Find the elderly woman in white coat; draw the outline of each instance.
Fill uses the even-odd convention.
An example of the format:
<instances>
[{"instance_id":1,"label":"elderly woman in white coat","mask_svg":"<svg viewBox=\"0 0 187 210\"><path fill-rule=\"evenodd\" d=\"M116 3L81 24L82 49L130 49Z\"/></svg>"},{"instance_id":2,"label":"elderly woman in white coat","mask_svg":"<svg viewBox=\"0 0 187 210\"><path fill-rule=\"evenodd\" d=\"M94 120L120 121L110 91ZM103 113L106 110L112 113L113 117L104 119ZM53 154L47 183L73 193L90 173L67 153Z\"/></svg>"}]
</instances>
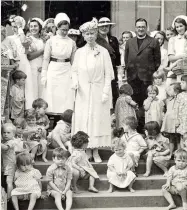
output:
<instances>
[{"instance_id":1,"label":"elderly woman in white coat","mask_svg":"<svg viewBox=\"0 0 187 210\"><path fill-rule=\"evenodd\" d=\"M98 148L107 147L111 146L110 104L111 100L111 81L114 77L113 73L113 69L110 57L108 51L104 48L96 43L97 33L97 20L93 20L84 24L80 27L80 31L81 31L84 38L87 43L84 47L78 49L75 55L75 58L72 67L72 72L73 86L76 90L75 105L72 128L72 133L74 134L79 131L85 131L89 136L89 142L87 152L89 158L91 159L93 154L94 162L100 162L102 161L98 153Z\"/></svg>"},{"instance_id":2,"label":"elderly woman in white coat","mask_svg":"<svg viewBox=\"0 0 187 210\"><path fill-rule=\"evenodd\" d=\"M57 28L57 34L48 39L45 46L41 77L41 82L45 88L45 95L44 99L48 102L48 111L56 114L62 113L67 109L73 109L73 92L71 89L72 82L71 81L71 64L73 60L74 54L76 50L76 45L74 41L70 38L67 35L69 29L70 21L69 17L64 13L59 13L55 18L54 22Z\"/></svg>"}]
</instances>

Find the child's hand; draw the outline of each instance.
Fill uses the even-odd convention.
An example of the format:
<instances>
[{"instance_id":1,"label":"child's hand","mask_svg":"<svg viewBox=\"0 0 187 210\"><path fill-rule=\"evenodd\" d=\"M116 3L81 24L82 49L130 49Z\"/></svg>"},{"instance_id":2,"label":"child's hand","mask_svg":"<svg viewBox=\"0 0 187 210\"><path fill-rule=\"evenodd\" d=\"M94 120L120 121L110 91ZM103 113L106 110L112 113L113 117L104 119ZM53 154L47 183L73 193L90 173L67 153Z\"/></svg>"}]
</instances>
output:
<instances>
[{"instance_id":1,"label":"child's hand","mask_svg":"<svg viewBox=\"0 0 187 210\"><path fill-rule=\"evenodd\" d=\"M168 184L166 184L162 186L163 189L168 190L169 190L171 186Z\"/></svg>"},{"instance_id":2,"label":"child's hand","mask_svg":"<svg viewBox=\"0 0 187 210\"><path fill-rule=\"evenodd\" d=\"M83 178L85 176L85 172L84 169L80 168L79 170L80 172L80 174Z\"/></svg>"},{"instance_id":3,"label":"child's hand","mask_svg":"<svg viewBox=\"0 0 187 210\"><path fill-rule=\"evenodd\" d=\"M179 127L180 123L180 121L178 120L176 120L175 127Z\"/></svg>"},{"instance_id":4,"label":"child's hand","mask_svg":"<svg viewBox=\"0 0 187 210\"><path fill-rule=\"evenodd\" d=\"M47 196L45 192L42 192L41 195L41 199L47 199Z\"/></svg>"}]
</instances>

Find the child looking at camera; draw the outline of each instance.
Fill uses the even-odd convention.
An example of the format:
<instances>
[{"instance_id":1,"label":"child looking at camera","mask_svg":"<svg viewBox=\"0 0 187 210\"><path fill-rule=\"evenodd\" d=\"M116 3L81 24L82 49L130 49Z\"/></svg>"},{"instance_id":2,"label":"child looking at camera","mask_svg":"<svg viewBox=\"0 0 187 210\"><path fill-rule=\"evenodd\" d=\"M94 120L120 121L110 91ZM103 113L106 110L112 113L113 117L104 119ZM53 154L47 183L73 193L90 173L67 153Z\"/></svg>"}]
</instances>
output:
<instances>
[{"instance_id":1,"label":"child looking at camera","mask_svg":"<svg viewBox=\"0 0 187 210\"><path fill-rule=\"evenodd\" d=\"M72 178L72 172L70 168L67 163L67 160L69 156L69 152L59 147L55 149L54 148L52 157L53 161L53 164L47 169L46 176L48 180L48 184L47 191L48 196L52 196L55 200L55 203L58 210L64 210L62 206L61 200L62 200L66 199L66 210L70 210L72 205L72 192L70 189L71 182Z\"/></svg>"}]
</instances>

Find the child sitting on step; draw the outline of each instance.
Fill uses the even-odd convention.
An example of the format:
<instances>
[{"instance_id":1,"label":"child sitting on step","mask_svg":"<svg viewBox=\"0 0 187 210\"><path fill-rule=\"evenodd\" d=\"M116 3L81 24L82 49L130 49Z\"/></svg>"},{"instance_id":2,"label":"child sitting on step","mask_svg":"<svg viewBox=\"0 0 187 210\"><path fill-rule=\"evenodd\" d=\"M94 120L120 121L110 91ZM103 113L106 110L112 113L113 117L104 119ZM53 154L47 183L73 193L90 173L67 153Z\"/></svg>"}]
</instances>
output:
<instances>
[{"instance_id":1,"label":"child sitting on step","mask_svg":"<svg viewBox=\"0 0 187 210\"><path fill-rule=\"evenodd\" d=\"M143 176L147 177L148 176L150 175L153 162L160 168L164 171L164 176L167 176L168 169L167 168L169 164L169 161L171 158L169 146L169 139L164 137L160 132L160 127L157 121L151 121L145 124L146 140L148 148L147 154L146 165L146 172Z\"/></svg>"},{"instance_id":2,"label":"child sitting on step","mask_svg":"<svg viewBox=\"0 0 187 210\"><path fill-rule=\"evenodd\" d=\"M13 206L14 206L15 210L19 210L18 200L29 200L29 203L28 210L33 210L36 203L36 200L41 197L41 192L42 188L41 181L42 176L39 170L33 168L32 163L32 159L30 154L25 152L26 153L21 153L17 155L16 161L17 169L15 173L14 180L15 188L13 189L11 193Z\"/></svg>"},{"instance_id":3,"label":"child sitting on step","mask_svg":"<svg viewBox=\"0 0 187 210\"><path fill-rule=\"evenodd\" d=\"M132 172L132 168L134 168L133 160L132 159L125 151L126 146L124 141L122 139L118 138L116 138L113 143L112 146L113 149L115 153L110 157L107 166L108 166L107 175L108 180L110 184L108 192L112 193L114 189L114 186L121 188L124 188L129 187L127 188L131 191L129 192L134 192L134 190L132 187L136 177L136 175Z\"/></svg>"},{"instance_id":4,"label":"child sitting on step","mask_svg":"<svg viewBox=\"0 0 187 210\"><path fill-rule=\"evenodd\" d=\"M55 149L54 148L52 157L53 161L53 164L47 169L46 176L48 180L48 184L47 191L48 196L52 196L55 199L55 203L58 210L64 210L62 206L61 200L64 200L66 197L66 210L70 210L72 205L72 192L70 189L71 182L72 178L72 172L70 168L67 163L67 160L69 156L69 152L59 147Z\"/></svg>"},{"instance_id":5,"label":"child sitting on step","mask_svg":"<svg viewBox=\"0 0 187 210\"><path fill-rule=\"evenodd\" d=\"M167 181L165 185L163 185L162 189L164 197L165 197L169 204L168 208L166 209L172 209L176 208L176 206L172 197L172 195L180 195L182 199L183 210L187 210L187 151L182 149L178 149L175 153L175 159L174 157L175 163L175 165L170 168L168 172Z\"/></svg>"},{"instance_id":6,"label":"child sitting on step","mask_svg":"<svg viewBox=\"0 0 187 210\"><path fill-rule=\"evenodd\" d=\"M95 179L99 179L99 177L97 173L89 161L86 153L85 150L87 148L89 136L85 133L83 131L79 131L74 135L72 137L71 142L74 149L73 148L73 152L71 155L69 159L70 164L71 163L73 170L73 175L72 186L73 190L75 193L79 193L79 191L77 187L77 181L80 179L89 179L89 186L88 191L96 193L98 193L98 190L94 187Z\"/></svg>"}]
</instances>

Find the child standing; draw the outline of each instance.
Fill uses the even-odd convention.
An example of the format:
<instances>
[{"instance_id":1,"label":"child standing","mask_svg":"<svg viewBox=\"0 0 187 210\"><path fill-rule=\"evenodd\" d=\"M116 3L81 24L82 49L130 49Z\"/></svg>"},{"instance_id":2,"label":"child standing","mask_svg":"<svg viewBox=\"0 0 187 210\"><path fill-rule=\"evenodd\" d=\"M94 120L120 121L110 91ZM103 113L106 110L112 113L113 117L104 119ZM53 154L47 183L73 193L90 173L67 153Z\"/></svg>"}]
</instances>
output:
<instances>
[{"instance_id":1,"label":"child standing","mask_svg":"<svg viewBox=\"0 0 187 210\"><path fill-rule=\"evenodd\" d=\"M11 87L10 93L11 99L11 118L14 119L18 118L19 117L23 118L24 116L24 112L25 94L25 80L27 77L27 76L24 72L20 71L15 71L12 76L13 79L15 84Z\"/></svg>"},{"instance_id":2,"label":"child standing","mask_svg":"<svg viewBox=\"0 0 187 210\"><path fill-rule=\"evenodd\" d=\"M27 124L26 128L24 129L23 136L27 139L27 143L31 152L31 157L33 158L33 162L36 155L41 155L42 153L42 158L44 162L47 162L46 156L47 154L47 141L44 137L43 131L41 127L37 125L36 124L36 113L34 109L30 109L26 111L25 117Z\"/></svg>"},{"instance_id":3,"label":"child standing","mask_svg":"<svg viewBox=\"0 0 187 210\"><path fill-rule=\"evenodd\" d=\"M41 181L42 176L39 170L33 168L32 163L32 159L29 153L21 153L17 155L16 164L17 162L17 168L14 179L15 189L13 189L11 194L12 198L12 200L15 210L19 210L18 200L29 200L29 203L28 210L33 210L37 199L41 197L41 192L42 188Z\"/></svg>"},{"instance_id":4,"label":"child standing","mask_svg":"<svg viewBox=\"0 0 187 210\"><path fill-rule=\"evenodd\" d=\"M47 192L49 196L50 195L55 199L55 203L58 209L59 210L63 210L62 203L61 205L61 200L64 200L66 197L66 210L70 210L72 205L72 192L70 189L71 182L72 178L72 172L70 168L67 164L67 160L69 156L69 152L66 151L59 147L59 148L54 149L53 152L52 158L54 163L47 169L46 176L49 182L48 183L48 188Z\"/></svg>"},{"instance_id":5,"label":"child standing","mask_svg":"<svg viewBox=\"0 0 187 210\"><path fill-rule=\"evenodd\" d=\"M108 192L112 193L114 189L114 186L121 188L124 188L129 187L127 188L131 191L129 192L134 192L134 190L132 187L135 180L136 176L132 171L133 166L134 168L133 161L129 155L125 153L125 142L119 138L117 140L117 137L113 143L113 149L115 153L110 157L107 166L108 166L107 175L108 180L110 184Z\"/></svg>"},{"instance_id":6,"label":"child standing","mask_svg":"<svg viewBox=\"0 0 187 210\"><path fill-rule=\"evenodd\" d=\"M14 139L16 131L16 130L15 126L11 123L5 123L2 127L2 141L1 145L2 157L2 167L5 177L6 175L7 191L7 199L9 199L11 195L11 192L13 188L13 178L15 173L16 167L16 157L14 149L15 145L15 141Z\"/></svg>"},{"instance_id":7,"label":"child standing","mask_svg":"<svg viewBox=\"0 0 187 210\"><path fill-rule=\"evenodd\" d=\"M155 121L151 121L147 123L146 122L145 127L147 137L146 139L148 147L147 157L146 164L146 173L143 175L146 177L150 175L153 162L160 168L164 171L164 176L167 176L168 169L167 169L169 162L170 158L171 158L169 146L169 139L165 138L160 132L160 128L158 123Z\"/></svg>"},{"instance_id":8,"label":"child standing","mask_svg":"<svg viewBox=\"0 0 187 210\"><path fill-rule=\"evenodd\" d=\"M163 101L160 101L157 97L158 93L159 93L158 89L155 85L151 85L147 87L148 98L144 101L145 119L145 123L152 121L154 121L158 122L159 125L161 125L163 116L163 111L164 105Z\"/></svg>"},{"instance_id":9,"label":"child standing","mask_svg":"<svg viewBox=\"0 0 187 210\"><path fill-rule=\"evenodd\" d=\"M118 99L117 100L115 108L116 124L116 128L119 128L124 126L126 121L126 119L128 116L132 116L136 118L136 114L135 110L138 108L138 104L132 100L131 96L133 95L133 91L132 87L128 84L125 84L121 86L119 90L120 95Z\"/></svg>"},{"instance_id":10,"label":"child standing","mask_svg":"<svg viewBox=\"0 0 187 210\"><path fill-rule=\"evenodd\" d=\"M126 146L126 150L125 150L127 154L129 154L134 161L135 163L135 168L136 166L137 168L141 153L147 148L147 145L145 141L141 135L136 131L138 124L137 119L134 117L127 117L126 119L126 123L124 129L125 134L123 136L124 141L125 139Z\"/></svg>"},{"instance_id":11,"label":"child standing","mask_svg":"<svg viewBox=\"0 0 187 210\"><path fill-rule=\"evenodd\" d=\"M68 147L68 150L71 154L72 152L72 146L70 141L71 137L71 127L72 117L73 111L69 109L68 108L61 116L61 120L57 122L57 124L53 130L51 134L51 138L52 140L51 144L53 148L59 147L64 148L62 149L67 150L66 147Z\"/></svg>"},{"instance_id":12,"label":"child standing","mask_svg":"<svg viewBox=\"0 0 187 210\"><path fill-rule=\"evenodd\" d=\"M71 142L74 149L73 148L73 152L70 157L69 160L72 166L73 170L73 175L72 186L73 190L75 193L79 193L79 191L77 187L77 183L78 179L89 179L89 186L88 191L96 193L98 193L98 190L94 187L95 179L98 179L99 177L97 173L94 169L90 162L89 163L87 155L85 152L85 148L86 150L89 141L88 140L89 136L85 133L83 131L79 131L74 135L72 137Z\"/></svg>"},{"instance_id":13,"label":"child standing","mask_svg":"<svg viewBox=\"0 0 187 210\"><path fill-rule=\"evenodd\" d=\"M180 149L175 152L175 165L170 168L168 172L167 181L165 185L163 185L162 189L164 197L165 197L169 204L168 209L172 209L176 208L176 206L172 197L172 195L180 195L182 199L183 209L184 210L186 210L187 208L187 151L183 150L184 149Z\"/></svg>"},{"instance_id":14,"label":"child standing","mask_svg":"<svg viewBox=\"0 0 187 210\"><path fill-rule=\"evenodd\" d=\"M161 131L165 133L169 139L170 143L170 153L172 156L174 149L175 143L177 143L179 149L180 139L180 134L176 133L176 118L177 100L177 96L181 91L180 83L175 83L170 85L170 94L169 98L167 98L165 102L166 104L166 113L165 113L162 126Z\"/></svg>"}]
</instances>

